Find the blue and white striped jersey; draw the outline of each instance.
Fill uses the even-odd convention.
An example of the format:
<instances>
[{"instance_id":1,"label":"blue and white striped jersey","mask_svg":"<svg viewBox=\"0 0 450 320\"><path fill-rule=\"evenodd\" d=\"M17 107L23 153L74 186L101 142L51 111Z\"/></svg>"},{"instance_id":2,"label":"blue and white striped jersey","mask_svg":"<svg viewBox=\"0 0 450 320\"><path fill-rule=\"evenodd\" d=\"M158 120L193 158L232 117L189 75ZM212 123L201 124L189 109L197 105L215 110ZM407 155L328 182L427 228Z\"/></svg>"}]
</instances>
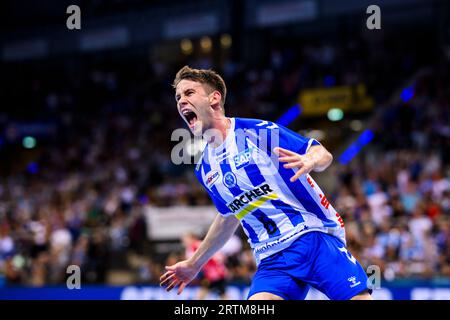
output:
<instances>
[{"instance_id":1,"label":"blue and white striped jersey","mask_svg":"<svg viewBox=\"0 0 450 320\"><path fill-rule=\"evenodd\" d=\"M218 210L224 216L234 215L239 219L254 253L257 264L263 259L287 247L302 234L312 231L320 231L334 235L345 244L345 233L342 219L328 201L320 188L309 174L303 175L294 183L289 180L296 170L284 168L277 155L273 153L273 148L277 146L302 154L306 153L310 146L320 144L314 139L307 139L280 125L267 121L239 118L230 118L231 125L226 138L216 149L207 144L195 170L196 176L209 194Z\"/></svg>"}]
</instances>

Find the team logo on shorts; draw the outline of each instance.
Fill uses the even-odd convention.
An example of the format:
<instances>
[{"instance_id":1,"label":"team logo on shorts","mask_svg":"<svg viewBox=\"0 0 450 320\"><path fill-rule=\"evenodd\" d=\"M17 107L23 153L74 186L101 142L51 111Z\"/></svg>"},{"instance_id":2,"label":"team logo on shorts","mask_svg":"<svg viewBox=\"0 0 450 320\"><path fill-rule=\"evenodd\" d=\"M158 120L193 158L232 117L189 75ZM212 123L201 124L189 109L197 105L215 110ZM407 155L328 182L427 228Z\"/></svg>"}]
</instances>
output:
<instances>
[{"instance_id":1,"label":"team logo on shorts","mask_svg":"<svg viewBox=\"0 0 450 320\"><path fill-rule=\"evenodd\" d=\"M352 276L347 279L347 280L352 283L350 286L352 288L360 284L362 282L358 281L357 283L357 280L355 276Z\"/></svg>"},{"instance_id":2,"label":"team logo on shorts","mask_svg":"<svg viewBox=\"0 0 450 320\"><path fill-rule=\"evenodd\" d=\"M230 172L226 172L223 178L223 182L226 187L231 188L235 186L236 186L237 180L237 179L234 173Z\"/></svg>"}]
</instances>

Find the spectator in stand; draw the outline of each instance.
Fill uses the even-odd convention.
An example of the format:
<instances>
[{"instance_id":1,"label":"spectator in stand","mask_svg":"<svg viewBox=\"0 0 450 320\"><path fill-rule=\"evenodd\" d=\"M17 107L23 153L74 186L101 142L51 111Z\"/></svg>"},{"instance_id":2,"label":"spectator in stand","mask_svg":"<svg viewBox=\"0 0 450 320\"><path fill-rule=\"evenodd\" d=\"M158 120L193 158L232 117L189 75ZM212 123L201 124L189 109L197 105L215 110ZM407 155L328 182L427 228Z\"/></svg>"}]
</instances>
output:
<instances>
[{"instance_id":1,"label":"spectator in stand","mask_svg":"<svg viewBox=\"0 0 450 320\"><path fill-rule=\"evenodd\" d=\"M198 293L197 299L202 300L207 298L210 292L216 293L223 300L227 299L226 291L228 272L225 263L225 255L221 252L217 252L202 268L198 276L200 280L200 289ZM191 257L200 245L201 241L194 233L187 233L182 238L182 242L185 248L185 259Z\"/></svg>"}]
</instances>

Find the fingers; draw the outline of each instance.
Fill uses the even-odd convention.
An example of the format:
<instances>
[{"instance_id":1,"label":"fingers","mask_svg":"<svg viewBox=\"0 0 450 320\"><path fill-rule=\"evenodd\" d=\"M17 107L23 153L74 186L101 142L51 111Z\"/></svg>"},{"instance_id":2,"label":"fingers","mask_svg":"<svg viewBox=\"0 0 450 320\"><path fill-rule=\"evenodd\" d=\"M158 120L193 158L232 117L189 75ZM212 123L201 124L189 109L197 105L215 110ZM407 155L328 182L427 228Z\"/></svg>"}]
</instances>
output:
<instances>
[{"instance_id":1,"label":"fingers","mask_svg":"<svg viewBox=\"0 0 450 320\"><path fill-rule=\"evenodd\" d=\"M294 161L299 160L299 155L294 155L296 156L282 156L277 159L281 162L290 162Z\"/></svg>"},{"instance_id":2,"label":"fingers","mask_svg":"<svg viewBox=\"0 0 450 320\"><path fill-rule=\"evenodd\" d=\"M164 289L168 292L172 291L171 290L177 286L179 286L179 288L177 293L179 296L184 289L186 285L187 284L183 282L176 277L176 274L172 274L161 282L160 285L161 286L166 288Z\"/></svg>"},{"instance_id":3,"label":"fingers","mask_svg":"<svg viewBox=\"0 0 450 320\"><path fill-rule=\"evenodd\" d=\"M163 281L169 276L175 273L173 272L175 271L169 270L171 271L168 271L161 276L160 278L160 282Z\"/></svg>"},{"instance_id":4,"label":"fingers","mask_svg":"<svg viewBox=\"0 0 450 320\"><path fill-rule=\"evenodd\" d=\"M180 295L186 286L187 284L184 282L182 282L178 289L178 290L177 294Z\"/></svg>"},{"instance_id":5,"label":"fingers","mask_svg":"<svg viewBox=\"0 0 450 320\"><path fill-rule=\"evenodd\" d=\"M299 168L303 167L304 164L303 163L300 159L299 161L288 163L283 165L283 167L288 169L293 168Z\"/></svg>"},{"instance_id":6,"label":"fingers","mask_svg":"<svg viewBox=\"0 0 450 320\"><path fill-rule=\"evenodd\" d=\"M294 174L295 175L291 177L290 180L292 182L296 181L301 175L306 173L308 169L305 167L304 167L300 169Z\"/></svg>"},{"instance_id":7,"label":"fingers","mask_svg":"<svg viewBox=\"0 0 450 320\"><path fill-rule=\"evenodd\" d=\"M168 270L168 271L163 274L160 278L160 283L166 282L168 277L174 274L175 274L175 268L172 266L165 266L165 269Z\"/></svg>"},{"instance_id":8,"label":"fingers","mask_svg":"<svg viewBox=\"0 0 450 320\"><path fill-rule=\"evenodd\" d=\"M164 279L163 280L161 276L160 280L160 286L164 286L176 276L176 274L172 274L168 276Z\"/></svg>"},{"instance_id":9,"label":"fingers","mask_svg":"<svg viewBox=\"0 0 450 320\"><path fill-rule=\"evenodd\" d=\"M276 147L272 150L278 155L282 155L293 156L298 155L294 152L280 147Z\"/></svg>"},{"instance_id":10,"label":"fingers","mask_svg":"<svg viewBox=\"0 0 450 320\"><path fill-rule=\"evenodd\" d=\"M166 291L169 292L175 287L179 284L180 284L180 280L176 279L174 280L166 287Z\"/></svg>"},{"instance_id":11,"label":"fingers","mask_svg":"<svg viewBox=\"0 0 450 320\"><path fill-rule=\"evenodd\" d=\"M178 295L181 294L184 289L187 285L187 283L181 280L180 279L178 274L177 276L177 267L175 266L165 266L166 271L160 278L160 286L166 288L164 289L168 292L172 290L172 289L178 286L179 287L177 293Z\"/></svg>"},{"instance_id":12,"label":"fingers","mask_svg":"<svg viewBox=\"0 0 450 320\"><path fill-rule=\"evenodd\" d=\"M183 291L187 284L186 283L181 281L177 279L178 280L174 280L166 289L167 292L169 292L174 288L177 286L178 286L177 295L180 295Z\"/></svg>"}]
</instances>

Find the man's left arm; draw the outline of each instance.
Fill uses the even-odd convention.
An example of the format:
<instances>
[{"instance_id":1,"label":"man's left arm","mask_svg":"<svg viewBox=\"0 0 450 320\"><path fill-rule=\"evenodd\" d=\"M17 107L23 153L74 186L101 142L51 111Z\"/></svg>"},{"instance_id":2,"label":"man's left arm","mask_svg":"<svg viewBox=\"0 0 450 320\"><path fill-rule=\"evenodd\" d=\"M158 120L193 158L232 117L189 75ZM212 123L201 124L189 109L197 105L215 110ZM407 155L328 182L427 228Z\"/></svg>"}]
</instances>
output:
<instances>
[{"instance_id":1,"label":"man's left arm","mask_svg":"<svg viewBox=\"0 0 450 320\"><path fill-rule=\"evenodd\" d=\"M312 145L305 154L301 155L295 152L279 147L274 148L274 152L279 156L279 161L286 163L282 166L287 169L292 169L297 168L298 170L290 179L291 183L298 179L301 175L306 174L312 171L319 172L323 171L332 163L333 157L327 149L321 145Z\"/></svg>"}]
</instances>

